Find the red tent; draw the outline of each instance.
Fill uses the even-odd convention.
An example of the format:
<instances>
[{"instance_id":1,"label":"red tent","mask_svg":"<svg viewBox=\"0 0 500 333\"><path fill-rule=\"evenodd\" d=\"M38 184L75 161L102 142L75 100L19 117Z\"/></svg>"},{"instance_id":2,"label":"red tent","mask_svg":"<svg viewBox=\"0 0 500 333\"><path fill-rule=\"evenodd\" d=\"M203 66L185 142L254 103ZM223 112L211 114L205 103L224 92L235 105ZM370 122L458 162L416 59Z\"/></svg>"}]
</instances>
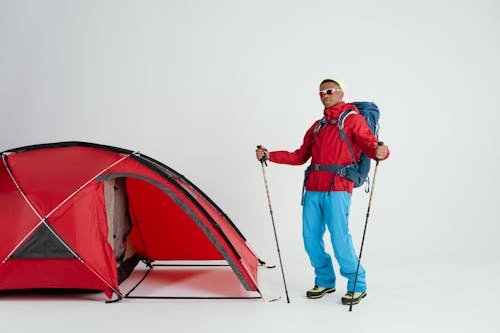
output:
<instances>
[{"instance_id":1,"label":"red tent","mask_svg":"<svg viewBox=\"0 0 500 333\"><path fill-rule=\"evenodd\" d=\"M119 285L141 259L147 263L163 260L226 260L246 290L259 292L257 282L257 266L262 263L248 246L242 234L220 208L192 183L176 171L149 157L136 152L114 147L82 142L62 142L23 147L3 152L0 169L0 290L49 288L102 290L110 299L114 293L123 298Z\"/></svg>"}]
</instances>

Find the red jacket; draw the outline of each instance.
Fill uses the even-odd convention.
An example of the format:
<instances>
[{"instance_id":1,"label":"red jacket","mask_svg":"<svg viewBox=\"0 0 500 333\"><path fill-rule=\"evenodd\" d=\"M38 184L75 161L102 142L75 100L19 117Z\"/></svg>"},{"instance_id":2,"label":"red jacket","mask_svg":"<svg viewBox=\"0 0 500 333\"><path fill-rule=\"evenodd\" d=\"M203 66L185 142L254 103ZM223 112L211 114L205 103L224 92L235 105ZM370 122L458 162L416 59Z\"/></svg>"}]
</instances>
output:
<instances>
[{"instance_id":1,"label":"red jacket","mask_svg":"<svg viewBox=\"0 0 500 333\"><path fill-rule=\"evenodd\" d=\"M274 151L270 153L269 159L273 162L282 164L297 165L301 165L307 162L312 156L311 164L325 164L346 165L354 162L346 142L340 140L340 133L337 125L326 125L317 133L313 141L314 130L320 119L309 128L304 137L302 146L293 152L283 151ZM369 158L375 159L375 151L374 144L379 141L372 133L362 116L354 105L341 102L334 106L324 110L324 115L327 121L333 120L337 120L342 112L348 110L355 110L357 114L351 115L345 119L344 126L344 131L348 136L357 161L362 150ZM354 185L352 181L327 171L311 170L306 183L306 189L310 191L328 191L334 177L334 181L332 191L347 191L351 193Z\"/></svg>"}]
</instances>

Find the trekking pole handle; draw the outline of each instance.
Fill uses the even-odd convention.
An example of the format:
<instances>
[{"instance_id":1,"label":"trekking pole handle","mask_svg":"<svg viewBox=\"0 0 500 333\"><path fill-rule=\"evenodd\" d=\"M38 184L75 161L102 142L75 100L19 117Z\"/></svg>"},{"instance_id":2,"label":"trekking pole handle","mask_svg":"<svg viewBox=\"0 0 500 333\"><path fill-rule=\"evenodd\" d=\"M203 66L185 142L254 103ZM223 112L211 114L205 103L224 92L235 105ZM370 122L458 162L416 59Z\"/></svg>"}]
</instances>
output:
<instances>
[{"instance_id":1,"label":"trekking pole handle","mask_svg":"<svg viewBox=\"0 0 500 333\"><path fill-rule=\"evenodd\" d=\"M378 146L383 146L384 144L384 142L383 141L379 141L377 142ZM378 164L380 160L377 158L376 160L377 164Z\"/></svg>"},{"instance_id":2,"label":"trekking pole handle","mask_svg":"<svg viewBox=\"0 0 500 333\"><path fill-rule=\"evenodd\" d=\"M259 161L267 167L267 159L265 155L264 153L264 155ZM258 149L262 149L262 145L258 145L256 146ZM267 151L266 149L263 150Z\"/></svg>"}]
</instances>

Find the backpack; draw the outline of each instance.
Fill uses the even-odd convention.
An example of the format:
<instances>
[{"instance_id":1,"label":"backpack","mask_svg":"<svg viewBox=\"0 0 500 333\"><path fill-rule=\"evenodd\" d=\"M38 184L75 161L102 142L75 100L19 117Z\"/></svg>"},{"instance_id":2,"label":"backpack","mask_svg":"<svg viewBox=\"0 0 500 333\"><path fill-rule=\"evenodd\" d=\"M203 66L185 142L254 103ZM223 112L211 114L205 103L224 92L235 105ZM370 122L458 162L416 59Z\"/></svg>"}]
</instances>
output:
<instances>
[{"instance_id":1,"label":"backpack","mask_svg":"<svg viewBox=\"0 0 500 333\"><path fill-rule=\"evenodd\" d=\"M345 110L339 117L338 121L327 122L323 118L314 129L314 137L322 127L328 124L335 124L339 127L341 141L346 141L350 152L354 162L346 167L325 165L317 166L316 169L334 172L353 181L355 189L367 182L366 192L370 191L368 172L369 174L371 163L371 159L362 152L358 161L356 159L352 147L347 135L344 131L344 125L345 119L351 115L357 113L353 110ZM352 102L351 104L355 105L365 120L373 134L378 138L379 123L378 123L380 111L376 104L372 102ZM313 168L307 169L312 170Z\"/></svg>"},{"instance_id":2,"label":"backpack","mask_svg":"<svg viewBox=\"0 0 500 333\"><path fill-rule=\"evenodd\" d=\"M340 138L342 142L345 139L355 164L348 172L348 178L354 181L354 187L359 187L367 182L366 192L369 192L369 179L368 175L371 167L371 159L362 152L358 161L356 162L353 150L350 142L346 134L343 129L345 120L353 111L345 111L339 118L338 125L340 132ZM352 104L356 106L365 120L373 134L378 138L378 134L379 126L378 122L380 114L379 109L375 103L371 102L353 102Z\"/></svg>"}]
</instances>

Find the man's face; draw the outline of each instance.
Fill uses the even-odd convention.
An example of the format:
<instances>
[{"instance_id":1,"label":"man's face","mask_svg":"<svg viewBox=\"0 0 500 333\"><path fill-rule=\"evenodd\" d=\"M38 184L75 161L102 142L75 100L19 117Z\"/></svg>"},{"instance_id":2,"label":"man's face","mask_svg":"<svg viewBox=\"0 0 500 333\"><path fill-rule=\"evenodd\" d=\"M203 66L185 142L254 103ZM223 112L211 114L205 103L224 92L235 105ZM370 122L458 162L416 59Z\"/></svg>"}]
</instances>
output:
<instances>
[{"instance_id":1,"label":"man's face","mask_svg":"<svg viewBox=\"0 0 500 333\"><path fill-rule=\"evenodd\" d=\"M335 83L331 82L326 82L322 84L321 84L319 89L320 91L320 97L321 101L325 107L326 108L332 107L333 106L342 101L344 95L343 91L341 91L339 86Z\"/></svg>"}]
</instances>

